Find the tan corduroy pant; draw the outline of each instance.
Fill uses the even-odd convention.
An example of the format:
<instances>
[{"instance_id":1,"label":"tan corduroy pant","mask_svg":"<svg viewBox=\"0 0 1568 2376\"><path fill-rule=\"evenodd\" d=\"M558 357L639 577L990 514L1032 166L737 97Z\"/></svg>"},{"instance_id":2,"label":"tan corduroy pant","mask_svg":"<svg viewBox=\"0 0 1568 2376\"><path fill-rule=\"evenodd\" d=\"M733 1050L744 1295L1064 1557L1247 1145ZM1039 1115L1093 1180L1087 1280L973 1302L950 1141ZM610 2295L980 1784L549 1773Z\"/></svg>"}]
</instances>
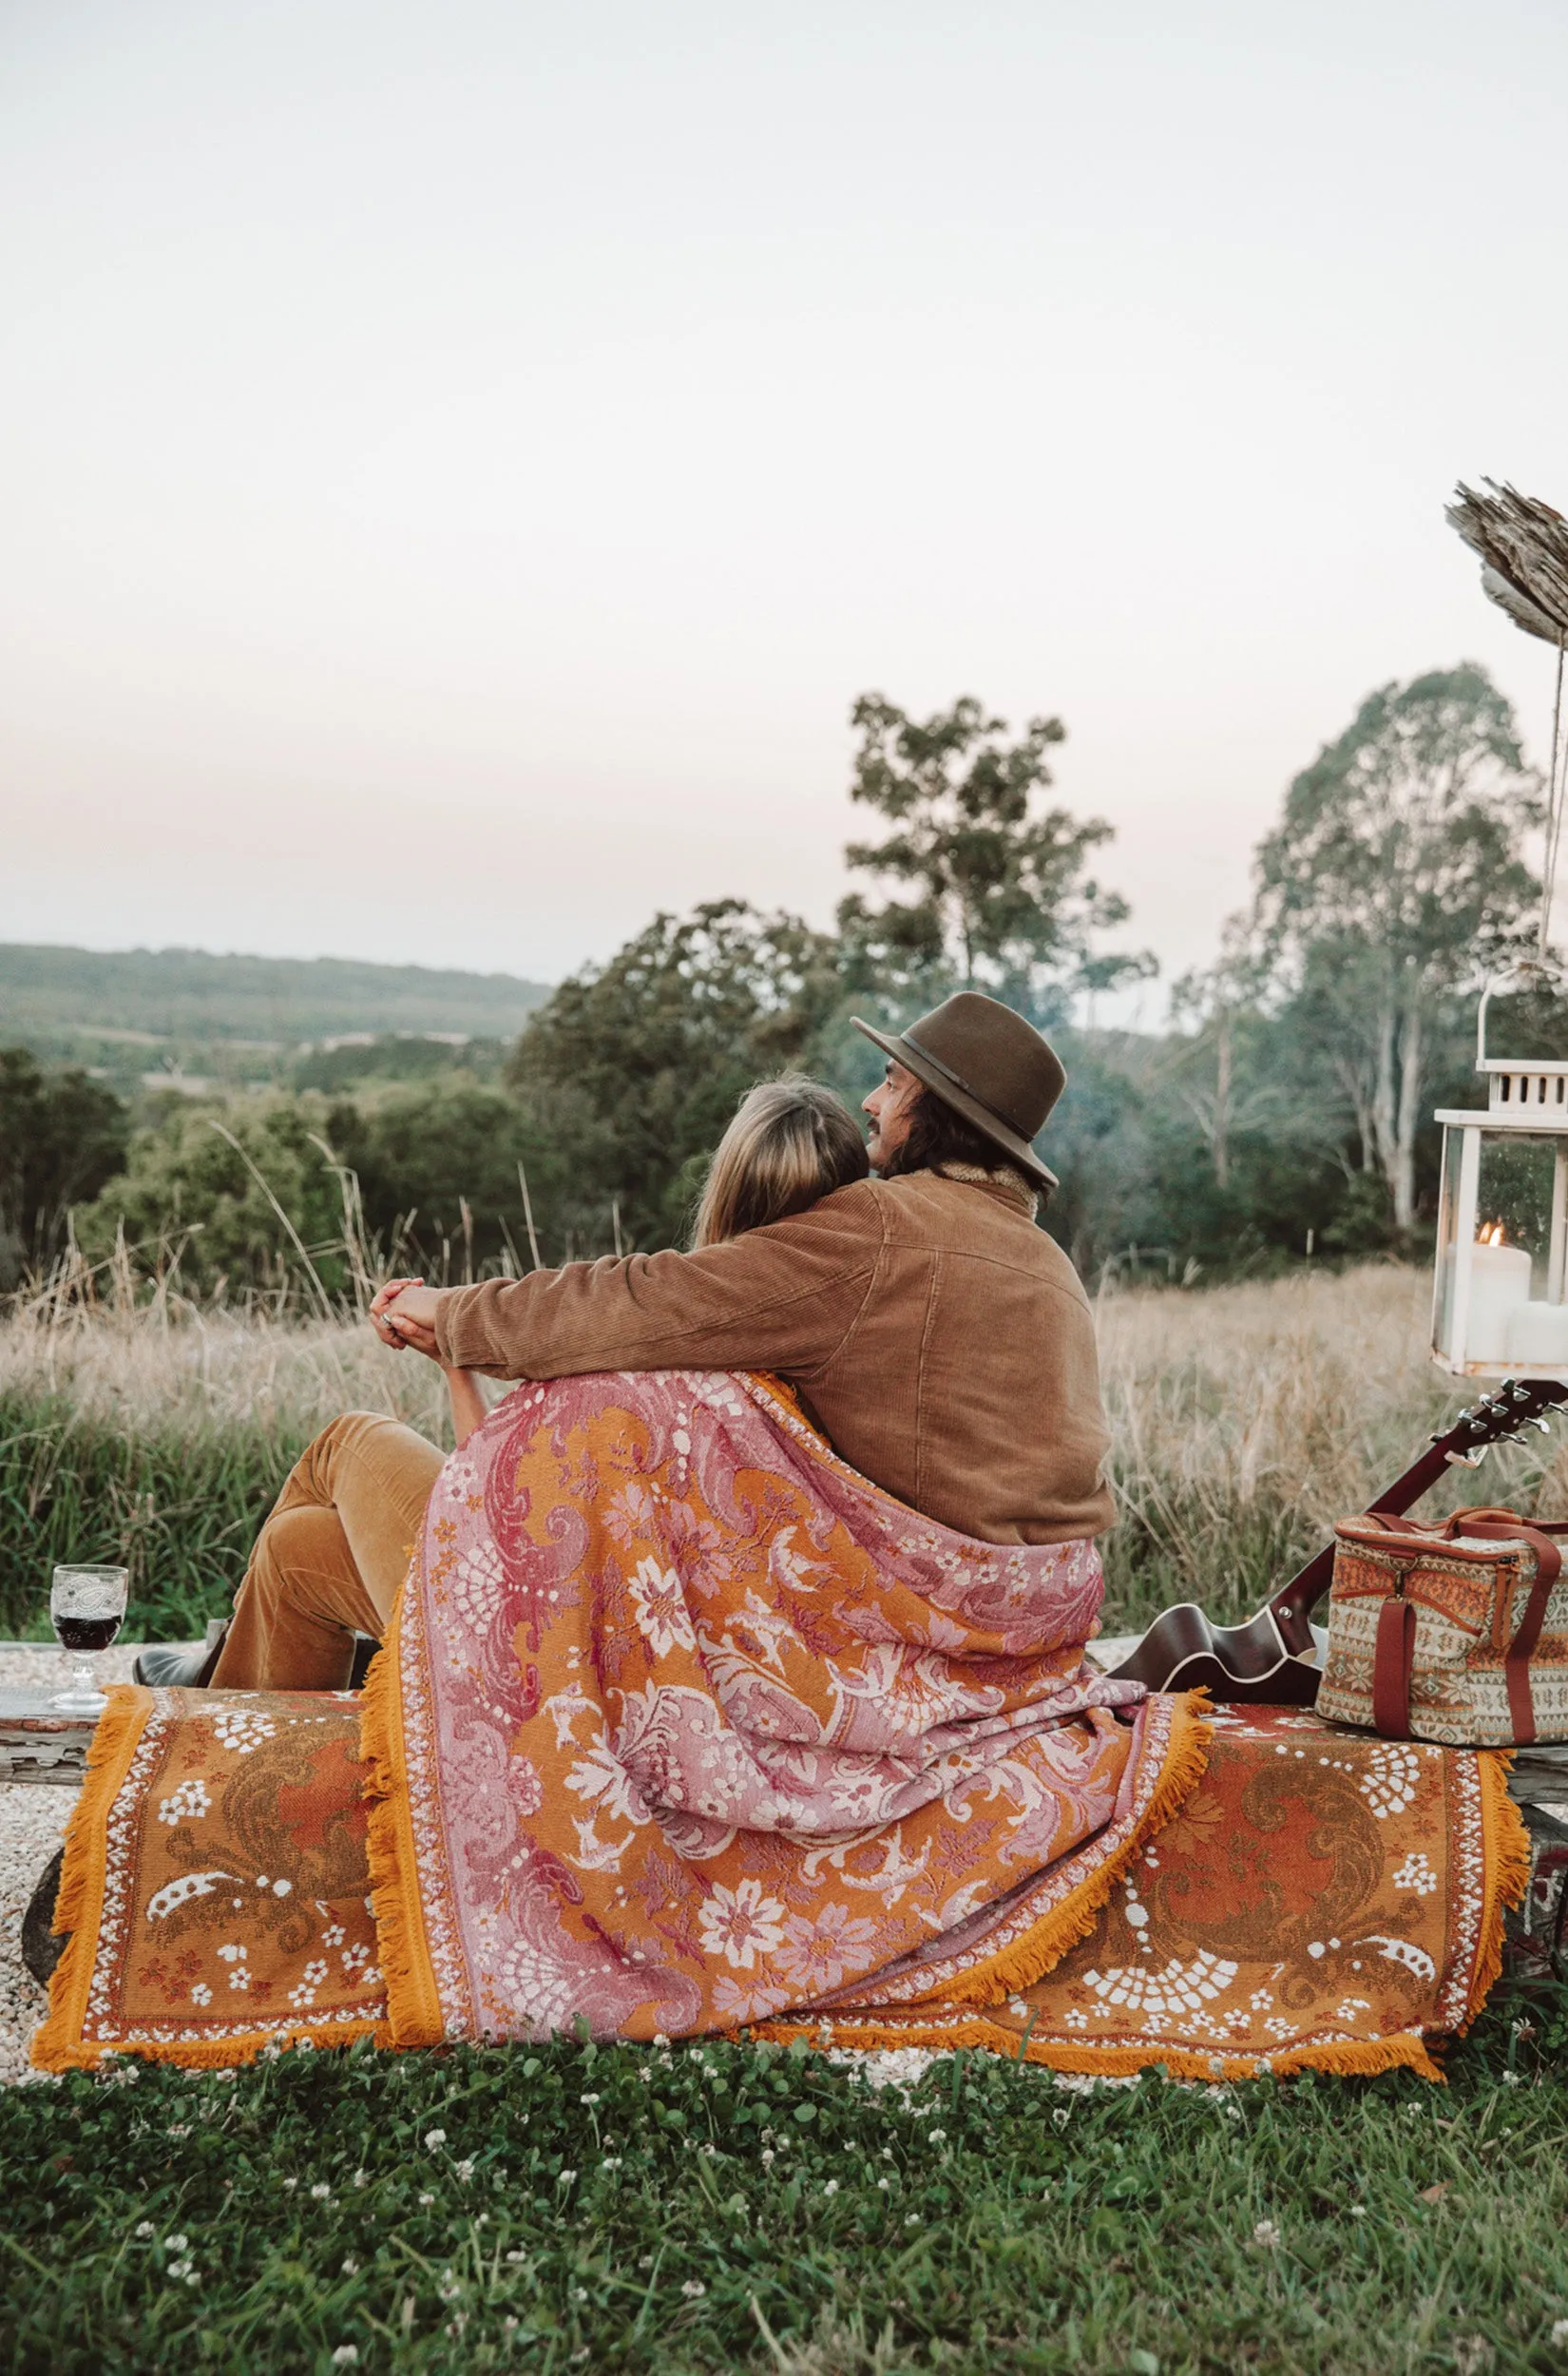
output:
<instances>
[{"instance_id":1,"label":"tan corduroy pant","mask_svg":"<svg viewBox=\"0 0 1568 2376\"><path fill-rule=\"evenodd\" d=\"M338 1419L315 1439L296 1465L260 1532L236 1600L234 1619L212 1679L214 1689L325 1690L344 1688L350 1678L354 1631L381 1637L422 1524L427 1502L445 1455L408 1427L384 1416L353 1412Z\"/></svg>"}]
</instances>

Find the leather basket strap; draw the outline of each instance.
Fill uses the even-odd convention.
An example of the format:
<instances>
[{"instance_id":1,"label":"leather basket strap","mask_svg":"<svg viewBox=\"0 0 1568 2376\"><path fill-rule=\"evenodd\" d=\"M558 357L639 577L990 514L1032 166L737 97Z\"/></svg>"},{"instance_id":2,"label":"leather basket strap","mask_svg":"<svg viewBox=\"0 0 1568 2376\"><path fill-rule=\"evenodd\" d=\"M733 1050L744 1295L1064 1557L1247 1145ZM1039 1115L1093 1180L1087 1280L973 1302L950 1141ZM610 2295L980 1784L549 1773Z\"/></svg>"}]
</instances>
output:
<instances>
[{"instance_id":1,"label":"leather basket strap","mask_svg":"<svg viewBox=\"0 0 1568 2376\"><path fill-rule=\"evenodd\" d=\"M1356 1531L1374 1529L1395 1537L1407 1536L1415 1542L1429 1542L1440 1535L1442 1530L1438 1522L1425 1522L1400 1514L1380 1510L1373 1510L1340 1522L1340 1527Z\"/></svg>"},{"instance_id":2,"label":"leather basket strap","mask_svg":"<svg viewBox=\"0 0 1568 2376\"><path fill-rule=\"evenodd\" d=\"M1456 1512L1446 1524L1451 1532L1487 1539L1527 1541L1536 1553L1536 1572L1524 1614L1504 1657L1504 1677L1515 1740L1520 1745L1531 1745L1537 1736L1529 1664L1540 1634L1550 1595L1562 1567L1561 1549L1546 1531L1510 1512L1488 1510Z\"/></svg>"},{"instance_id":3,"label":"leather basket strap","mask_svg":"<svg viewBox=\"0 0 1568 2376\"><path fill-rule=\"evenodd\" d=\"M1491 1505L1476 1505L1459 1508L1441 1523L1440 1531L1445 1536L1482 1533L1492 1525L1513 1535L1527 1534L1551 1539L1568 1534L1568 1523L1527 1520L1512 1509Z\"/></svg>"},{"instance_id":4,"label":"leather basket strap","mask_svg":"<svg viewBox=\"0 0 1568 2376\"><path fill-rule=\"evenodd\" d=\"M1416 1610L1414 1604L1401 1597L1388 1597L1380 1607L1376 1632L1372 1685L1372 1720L1375 1731L1385 1738L1406 1739L1410 1738L1410 1685L1414 1655Z\"/></svg>"},{"instance_id":5,"label":"leather basket strap","mask_svg":"<svg viewBox=\"0 0 1568 2376\"><path fill-rule=\"evenodd\" d=\"M1386 1599L1379 1611L1374 1646L1372 1684L1372 1723L1378 1734L1389 1739L1410 1738L1410 1686L1414 1657L1416 1609L1402 1592ZM1402 1544L1413 1553L1432 1546L1438 1531L1437 1526L1385 1511L1371 1511L1345 1524L1358 1533L1365 1529L1389 1536L1392 1548Z\"/></svg>"}]
</instances>

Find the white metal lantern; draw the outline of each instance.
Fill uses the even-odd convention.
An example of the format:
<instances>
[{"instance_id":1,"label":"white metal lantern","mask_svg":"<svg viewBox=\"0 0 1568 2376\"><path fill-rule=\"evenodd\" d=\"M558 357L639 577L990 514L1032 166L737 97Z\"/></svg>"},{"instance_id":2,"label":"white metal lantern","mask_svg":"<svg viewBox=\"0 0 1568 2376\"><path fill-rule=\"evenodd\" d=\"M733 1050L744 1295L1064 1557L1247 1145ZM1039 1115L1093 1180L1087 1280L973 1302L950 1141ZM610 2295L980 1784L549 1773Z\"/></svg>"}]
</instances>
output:
<instances>
[{"instance_id":1,"label":"white metal lantern","mask_svg":"<svg viewBox=\"0 0 1568 2376\"><path fill-rule=\"evenodd\" d=\"M1524 1375L1568 1381L1568 1302L1565 1298L1565 1255L1568 1251L1568 1062L1489 1056L1485 1050L1486 1015L1494 986L1487 986L1478 1018L1477 1070L1488 1080L1489 1099L1485 1111L1439 1109L1434 1118L1444 1127L1434 1292L1432 1350L1437 1363L1455 1375L1488 1377Z\"/></svg>"},{"instance_id":2,"label":"white metal lantern","mask_svg":"<svg viewBox=\"0 0 1568 2376\"><path fill-rule=\"evenodd\" d=\"M1434 1298L1433 1351L1438 1363L1457 1375L1493 1377L1512 1372L1568 1383L1568 1309L1564 1300L1565 1227L1568 1223L1568 1062L1487 1057L1486 1012L1495 985L1489 985L1480 1004L1477 1069L1489 1080L1489 1102L1485 1112L1438 1111L1444 1141ZM1568 977L1550 952L1554 887L1568 799L1568 737L1562 732L1568 638L1568 522L1556 508L1488 480L1485 495L1462 485L1446 516L1482 563L1482 588L1519 628L1557 648L1556 687L1536 957L1515 965L1509 986L1563 994Z\"/></svg>"}]
</instances>

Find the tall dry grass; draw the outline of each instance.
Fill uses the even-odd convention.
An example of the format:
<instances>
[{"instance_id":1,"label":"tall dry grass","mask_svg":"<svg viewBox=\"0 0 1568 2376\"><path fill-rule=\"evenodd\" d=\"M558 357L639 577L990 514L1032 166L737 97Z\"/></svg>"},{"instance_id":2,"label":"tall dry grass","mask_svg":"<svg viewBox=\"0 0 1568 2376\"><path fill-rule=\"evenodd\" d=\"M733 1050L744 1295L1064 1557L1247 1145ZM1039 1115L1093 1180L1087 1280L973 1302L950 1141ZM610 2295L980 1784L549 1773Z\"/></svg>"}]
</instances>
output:
<instances>
[{"instance_id":1,"label":"tall dry grass","mask_svg":"<svg viewBox=\"0 0 1568 2376\"><path fill-rule=\"evenodd\" d=\"M1427 1355L1430 1291L1427 1274L1387 1264L1336 1273L1299 1273L1286 1279L1189 1293L1141 1289L1100 1299L1098 1323L1119 1523L1107 1543L1107 1627L1132 1627L1177 1598L1198 1598L1219 1616L1244 1615L1326 1540L1336 1519L1363 1508L1482 1388L1464 1388L1437 1370ZM1568 1443L1532 1433L1526 1446L1495 1448L1477 1471L1462 1466L1422 1504L1423 1515L1491 1501L1554 1517L1568 1513Z\"/></svg>"},{"instance_id":2,"label":"tall dry grass","mask_svg":"<svg viewBox=\"0 0 1568 2376\"><path fill-rule=\"evenodd\" d=\"M165 1277L150 1283L113 1262L93 1274L67 1263L36 1294L16 1299L0 1329L0 1634L43 1633L49 1567L63 1560L116 1562L132 1572L127 1638L176 1638L201 1627L231 1599L255 1535L293 1461L326 1420L348 1408L385 1410L444 1445L450 1441L445 1384L431 1363L382 1348L364 1323L298 1309L298 1298L255 1298L240 1310L205 1309L177 1295Z\"/></svg>"},{"instance_id":3,"label":"tall dry grass","mask_svg":"<svg viewBox=\"0 0 1568 2376\"><path fill-rule=\"evenodd\" d=\"M38 1297L0 1326L0 1397L42 1398L67 1405L82 1425L117 1427L136 1433L196 1437L214 1430L250 1431L262 1441L278 1434L313 1434L327 1419L348 1408L386 1411L439 1440L448 1423L446 1388L434 1364L384 1348L364 1322L307 1315L258 1301L242 1310L209 1311L179 1298L155 1297L149 1302L83 1306Z\"/></svg>"},{"instance_id":4,"label":"tall dry grass","mask_svg":"<svg viewBox=\"0 0 1568 2376\"><path fill-rule=\"evenodd\" d=\"M299 1317L273 1304L217 1313L106 1275L92 1297L52 1291L18 1304L0 1330L0 1630L39 1623L48 1565L59 1558L125 1558L134 1569L133 1628L180 1632L225 1603L249 1544L291 1461L322 1423L347 1408L387 1410L440 1442L449 1441L444 1386L432 1364L382 1349L363 1323ZM1119 1523L1106 1543L1108 1629L1130 1629L1176 1599L1198 1598L1219 1617L1244 1614L1322 1542L1336 1517L1362 1506L1467 1399L1426 1360L1426 1278L1413 1271L1377 1266L1206 1291L1138 1290L1101 1296L1098 1315ZM1526 1447L1495 1453L1482 1472L1459 1471L1431 1504L1497 1500L1554 1516L1568 1513L1568 1458L1536 1436Z\"/></svg>"}]
</instances>

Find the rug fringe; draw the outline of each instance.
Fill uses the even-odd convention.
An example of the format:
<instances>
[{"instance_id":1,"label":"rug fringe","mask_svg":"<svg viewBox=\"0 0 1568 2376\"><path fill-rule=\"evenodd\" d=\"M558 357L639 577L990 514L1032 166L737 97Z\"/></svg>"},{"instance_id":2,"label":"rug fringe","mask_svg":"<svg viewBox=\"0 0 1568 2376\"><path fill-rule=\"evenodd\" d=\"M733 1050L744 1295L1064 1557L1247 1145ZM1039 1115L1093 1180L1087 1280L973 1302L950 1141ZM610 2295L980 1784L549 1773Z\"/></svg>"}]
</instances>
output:
<instances>
[{"instance_id":1,"label":"rug fringe","mask_svg":"<svg viewBox=\"0 0 1568 2376\"><path fill-rule=\"evenodd\" d=\"M1171 1696L1177 1701L1159 1778L1144 1812L1125 1841L1020 1941L943 1985L939 1996L926 2001L953 2005L984 2007L1009 1994L1022 1993L1046 1975L1093 1927L1097 1917L1132 1863L1176 1815L1206 1772L1214 1727L1207 1719L1208 1693L1202 1689ZM922 2000L913 2000L910 2010L919 2010Z\"/></svg>"},{"instance_id":2,"label":"rug fringe","mask_svg":"<svg viewBox=\"0 0 1568 2376\"><path fill-rule=\"evenodd\" d=\"M43 2066L60 2073L68 2069L88 2070L132 2060L163 2063L189 2069L241 2067L251 2064L271 2048L283 2051L301 2046L326 2051L349 2045L370 2036L379 2047L391 2043L385 2022L368 2019L313 2028L308 2022L282 2025L223 2041L80 2041L65 2049L58 2060Z\"/></svg>"},{"instance_id":3,"label":"rug fringe","mask_svg":"<svg viewBox=\"0 0 1568 2376\"><path fill-rule=\"evenodd\" d=\"M1465 2013L1456 2031L1463 2036L1478 2017L1502 1970L1506 1911L1521 1903L1528 1888L1532 1863L1529 1831L1509 1792L1509 1775L1515 1753L1512 1749L1479 1753L1478 1761L1482 1797L1483 1859L1488 1893L1482 1913L1475 1964L1471 1978Z\"/></svg>"},{"instance_id":4,"label":"rug fringe","mask_svg":"<svg viewBox=\"0 0 1568 2376\"><path fill-rule=\"evenodd\" d=\"M67 1942L49 1983L49 2012L34 2033L29 2056L35 2068L55 2073L98 2060L104 2049L80 2042L98 1950L107 1863L107 1824L112 1806L139 1745L154 1700L150 1689L128 1684L109 1687L107 1704L88 1745L85 1783L67 1828L62 1875L51 1929Z\"/></svg>"},{"instance_id":5,"label":"rug fringe","mask_svg":"<svg viewBox=\"0 0 1568 2376\"><path fill-rule=\"evenodd\" d=\"M387 1990L388 2018L380 2042L399 2048L438 2043L444 2032L417 1884L417 1868L409 1811L409 1788L405 1762L400 1683L401 1631L406 1589L399 1593L380 1651L371 1664L362 1692L359 1755L372 1771L361 1793L368 1811L367 1853L378 1960Z\"/></svg>"},{"instance_id":6,"label":"rug fringe","mask_svg":"<svg viewBox=\"0 0 1568 2376\"><path fill-rule=\"evenodd\" d=\"M1437 2084L1446 2084L1443 2070L1419 2034L1405 2031L1377 2040L1331 2041L1288 2049L1264 2057L1195 2051L1156 2045L1097 2048L1030 2039L1023 2059L1032 2064L1077 2076L1129 2077L1144 2069L1163 2068L1171 2079L1217 2083L1267 2076L1289 2079L1310 2069L1339 2077L1366 2077L1403 2067ZM799 2040L820 2050L875 2051L915 2047L938 2050L983 2049L1019 2060L1021 2038L1017 2031L973 2015L966 2020L889 2023L774 2020L756 2025L756 2034L781 2045Z\"/></svg>"}]
</instances>

